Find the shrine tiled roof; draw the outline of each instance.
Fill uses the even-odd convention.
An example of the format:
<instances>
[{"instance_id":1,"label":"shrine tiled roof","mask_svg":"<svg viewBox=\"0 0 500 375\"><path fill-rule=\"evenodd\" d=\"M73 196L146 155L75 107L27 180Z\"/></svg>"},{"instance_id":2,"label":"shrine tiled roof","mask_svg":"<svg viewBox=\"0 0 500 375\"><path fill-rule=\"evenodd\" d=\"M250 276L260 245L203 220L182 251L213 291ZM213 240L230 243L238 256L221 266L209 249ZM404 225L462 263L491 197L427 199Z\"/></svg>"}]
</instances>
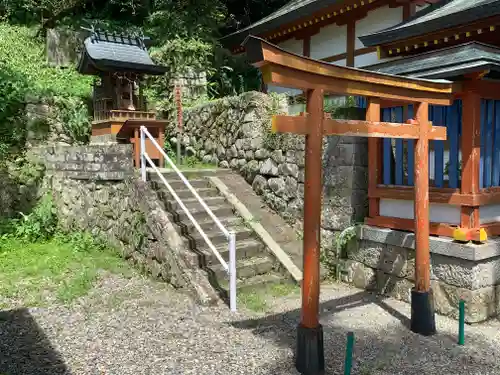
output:
<instances>
[{"instance_id":1,"label":"shrine tiled roof","mask_svg":"<svg viewBox=\"0 0 500 375\"><path fill-rule=\"evenodd\" d=\"M93 32L84 42L84 49L81 56L78 67L79 72L83 74L97 74L104 71L127 71L154 75L165 73L166 68L154 64L147 50L144 38L126 36L101 32Z\"/></svg>"},{"instance_id":2,"label":"shrine tiled roof","mask_svg":"<svg viewBox=\"0 0 500 375\"><path fill-rule=\"evenodd\" d=\"M309 16L327 7L343 2L345 0L293 0L278 10L247 27L228 35L221 39L221 41L226 47L238 45L243 42L248 35L260 35L264 33L273 31L283 25L294 22L304 17Z\"/></svg>"},{"instance_id":3,"label":"shrine tiled roof","mask_svg":"<svg viewBox=\"0 0 500 375\"><path fill-rule=\"evenodd\" d=\"M444 0L436 4L431 5L419 12L412 18L407 21L386 29L367 35L359 37L366 47L386 44L427 34L473 22L500 14L500 0Z\"/></svg>"},{"instance_id":4,"label":"shrine tiled roof","mask_svg":"<svg viewBox=\"0 0 500 375\"><path fill-rule=\"evenodd\" d=\"M401 75L416 78L439 79L454 79L468 73L489 70L489 78L498 78L500 75L500 48L493 46L477 42L471 42L459 45L412 56L400 58L386 62L364 67L363 69L394 75Z\"/></svg>"}]
</instances>

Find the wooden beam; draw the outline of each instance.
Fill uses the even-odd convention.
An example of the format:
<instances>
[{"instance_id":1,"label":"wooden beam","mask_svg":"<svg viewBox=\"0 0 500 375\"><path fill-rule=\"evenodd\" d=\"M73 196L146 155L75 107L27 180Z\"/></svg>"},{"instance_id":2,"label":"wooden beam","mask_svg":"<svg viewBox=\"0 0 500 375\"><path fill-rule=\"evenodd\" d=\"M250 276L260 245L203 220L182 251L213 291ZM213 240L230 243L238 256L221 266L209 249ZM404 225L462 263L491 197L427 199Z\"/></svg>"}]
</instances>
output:
<instances>
[{"instance_id":1,"label":"wooden beam","mask_svg":"<svg viewBox=\"0 0 500 375\"><path fill-rule=\"evenodd\" d=\"M284 87L295 88L303 90L316 89L322 89L326 92L344 95L375 96L382 99L389 99L410 102L420 101L440 105L448 105L452 103L453 95L461 88L460 84L439 82L387 75L348 67L343 67L312 59L288 52L257 37L249 36L244 43L250 62L255 66L260 68L263 74L265 82L274 84Z\"/></svg>"},{"instance_id":2,"label":"wooden beam","mask_svg":"<svg viewBox=\"0 0 500 375\"><path fill-rule=\"evenodd\" d=\"M430 92L415 90L407 88L402 81L400 86L386 86L382 83L373 83L366 81L355 79L347 75L343 78L330 76L305 70L301 71L288 67L274 64L269 64L261 68L265 84L271 84L283 87L293 88L305 91L316 88L321 89L328 93L343 95L363 96L367 97L372 96L409 103L413 103L416 101L424 101L436 105L450 105L453 99L451 95L446 93ZM345 69L355 69L353 68L347 68L331 64L327 64L331 67Z\"/></svg>"},{"instance_id":3,"label":"wooden beam","mask_svg":"<svg viewBox=\"0 0 500 375\"><path fill-rule=\"evenodd\" d=\"M368 183L369 191L375 188L381 182L382 168L381 145L380 139L372 138L368 138L368 164L369 168L368 173ZM380 121L381 108L380 107L380 99L374 98L370 98L368 101L366 116L366 121L373 121L377 122ZM374 197L369 199L369 216L374 217L379 215L380 207L380 199Z\"/></svg>"},{"instance_id":4,"label":"wooden beam","mask_svg":"<svg viewBox=\"0 0 500 375\"><path fill-rule=\"evenodd\" d=\"M365 223L369 225L398 230L401 230L415 232L415 221L411 219L403 219L394 217L377 216L373 217L365 218ZM448 237L452 238L455 230L457 229L457 226L449 224L439 223L433 223L431 222L429 226L430 228L430 233L433 235Z\"/></svg>"},{"instance_id":5,"label":"wooden beam","mask_svg":"<svg viewBox=\"0 0 500 375\"><path fill-rule=\"evenodd\" d=\"M354 55L355 57L365 55L371 53L377 52L377 48L375 47L363 47L365 48L361 48L354 51ZM328 62L334 62L342 60L347 59L347 53L343 53L335 55L320 59L323 61Z\"/></svg>"},{"instance_id":6,"label":"wooden beam","mask_svg":"<svg viewBox=\"0 0 500 375\"><path fill-rule=\"evenodd\" d=\"M324 119L323 132L323 136L336 135L377 138L419 139L421 131L419 126L415 124L410 125L400 123L378 122L355 120ZM272 131L282 133L291 133L304 135L309 134L310 129L308 126L308 121L307 116L296 116L278 115L273 117L272 122ZM430 140L446 140L446 127L434 126L425 131Z\"/></svg>"},{"instance_id":7,"label":"wooden beam","mask_svg":"<svg viewBox=\"0 0 500 375\"><path fill-rule=\"evenodd\" d=\"M414 110L416 114L415 118L421 128L420 138L415 145L415 171L414 175L415 185L415 242L415 290L418 292L427 293L430 289L430 263L429 240L429 172L429 149L428 132L429 128L428 123L429 107L428 103L419 103Z\"/></svg>"}]
</instances>

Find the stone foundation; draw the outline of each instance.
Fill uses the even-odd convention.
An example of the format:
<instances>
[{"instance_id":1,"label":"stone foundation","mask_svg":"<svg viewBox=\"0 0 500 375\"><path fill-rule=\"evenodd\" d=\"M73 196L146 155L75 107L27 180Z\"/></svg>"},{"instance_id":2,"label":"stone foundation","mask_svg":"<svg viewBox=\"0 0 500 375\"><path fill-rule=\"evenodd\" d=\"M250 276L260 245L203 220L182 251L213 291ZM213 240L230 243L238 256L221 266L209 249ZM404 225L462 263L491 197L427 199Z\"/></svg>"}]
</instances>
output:
<instances>
[{"instance_id":1,"label":"stone foundation","mask_svg":"<svg viewBox=\"0 0 500 375\"><path fill-rule=\"evenodd\" d=\"M430 237L431 263L431 281L434 297L436 313L458 318L458 307L460 298L465 300L466 322L471 323L481 322L498 315L500 307L500 240L490 239L488 243L480 245L457 243L449 239ZM348 247L341 279L359 288L370 290L408 302L414 282L415 255L414 250L414 234L406 232L363 226L358 229L358 240L353 240Z\"/></svg>"}]
</instances>

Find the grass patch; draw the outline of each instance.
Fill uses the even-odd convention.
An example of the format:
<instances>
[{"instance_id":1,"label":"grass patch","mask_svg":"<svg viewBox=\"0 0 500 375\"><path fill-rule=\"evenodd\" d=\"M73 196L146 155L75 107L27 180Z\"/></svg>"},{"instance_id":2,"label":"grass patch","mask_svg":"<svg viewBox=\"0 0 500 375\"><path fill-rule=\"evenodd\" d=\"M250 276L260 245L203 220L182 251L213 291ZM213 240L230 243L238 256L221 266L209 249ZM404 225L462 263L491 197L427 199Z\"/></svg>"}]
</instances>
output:
<instances>
[{"instance_id":1,"label":"grass patch","mask_svg":"<svg viewBox=\"0 0 500 375\"><path fill-rule=\"evenodd\" d=\"M13 300L26 306L36 306L55 299L61 303L67 304L82 296L86 295L93 286L98 277L100 272L105 271L130 276L133 272L125 260L121 259L112 249L106 247L92 246L79 246L73 241L65 241L60 238L56 238L42 243L33 243L11 238L0 239L0 296L7 300Z\"/></svg>"},{"instance_id":2,"label":"grass patch","mask_svg":"<svg viewBox=\"0 0 500 375\"><path fill-rule=\"evenodd\" d=\"M264 312L268 311L270 302L274 299L300 293L300 288L296 285L289 283L272 284L265 288L249 292L243 292L238 294L238 303L249 310L257 312Z\"/></svg>"}]
</instances>

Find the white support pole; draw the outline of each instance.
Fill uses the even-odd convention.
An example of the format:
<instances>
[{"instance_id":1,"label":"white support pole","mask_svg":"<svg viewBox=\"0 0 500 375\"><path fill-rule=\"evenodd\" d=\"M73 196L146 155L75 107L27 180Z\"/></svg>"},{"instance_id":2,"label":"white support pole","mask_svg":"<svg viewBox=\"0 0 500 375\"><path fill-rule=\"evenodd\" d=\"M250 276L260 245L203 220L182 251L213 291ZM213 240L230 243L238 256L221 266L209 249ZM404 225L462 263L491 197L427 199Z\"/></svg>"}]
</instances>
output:
<instances>
[{"instance_id":1,"label":"white support pole","mask_svg":"<svg viewBox=\"0 0 500 375\"><path fill-rule=\"evenodd\" d=\"M236 240L235 233L231 231L229 234L229 270L230 284L229 282L230 288L230 308L232 312L236 312L237 308L236 305L236 300L237 294L236 289L237 285L236 264Z\"/></svg>"},{"instance_id":2,"label":"white support pole","mask_svg":"<svg viewBox=\"0 0 500 375\"><path fill-rule=\"evenodd\" d=\"M144 128L145 127L141 126L140 131L140 146L141 166L141 171L142 181L146 182L147 178L146 171L146 160L145 155L146 151L145 146L145 137Z\"/></svg>"}]
</instances>

